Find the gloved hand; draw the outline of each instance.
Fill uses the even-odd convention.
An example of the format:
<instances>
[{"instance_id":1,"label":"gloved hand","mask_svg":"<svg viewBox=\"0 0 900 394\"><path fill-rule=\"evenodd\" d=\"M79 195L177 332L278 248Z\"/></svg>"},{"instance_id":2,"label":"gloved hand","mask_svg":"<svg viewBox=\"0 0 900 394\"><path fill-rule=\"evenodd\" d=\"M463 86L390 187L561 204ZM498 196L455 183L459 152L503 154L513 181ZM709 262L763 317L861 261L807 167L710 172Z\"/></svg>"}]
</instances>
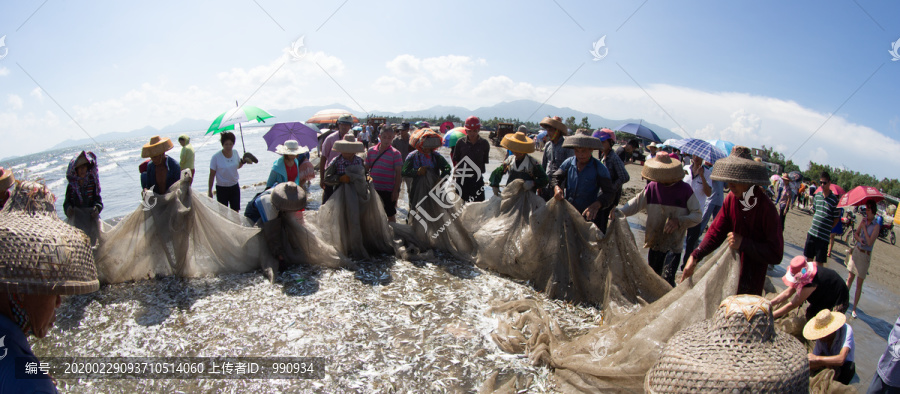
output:
<instances>
[{"instance_id":1,"label":"gloved hand","mask_svg":"<svg viewBox=\"0 0 900 394\"><path fill-rule=\"evenodd\" d=\"M348 175L343 175L339 178L339 182L344 183L350 183L351 179Z\"/></svg>"},{"instance_id":2,"label":"gloved hand","mask_svg":"<svg viewBox=\"0 0 900 394\"><path fill-rule=\"evenodd\" d=\"M531 190L534 188L534 182L529 180L530 181L524 181L524 187L526 191Z\"/></svg>"},{"instance_id":3,"label":"gloved hand","mask_svg":"<svg viewBox=\"0 0 900 394\"><path fill-rule=\"evenodd\" d=\"M420 167L417 171L417 175L422 176L426 174L427 172L427 168L425 167Z\"/></svg>"},{"instance_id":4,"label":"gloved hand","mask_svg":"<svg viewBox=\"0 0 900 394\"><path fill-rule=\"evenodd\" d=\"M501 194L500 188L497 186L493 186L492 189L494 195L496 196L500 196Z\"/></svg>"}]
</instances>

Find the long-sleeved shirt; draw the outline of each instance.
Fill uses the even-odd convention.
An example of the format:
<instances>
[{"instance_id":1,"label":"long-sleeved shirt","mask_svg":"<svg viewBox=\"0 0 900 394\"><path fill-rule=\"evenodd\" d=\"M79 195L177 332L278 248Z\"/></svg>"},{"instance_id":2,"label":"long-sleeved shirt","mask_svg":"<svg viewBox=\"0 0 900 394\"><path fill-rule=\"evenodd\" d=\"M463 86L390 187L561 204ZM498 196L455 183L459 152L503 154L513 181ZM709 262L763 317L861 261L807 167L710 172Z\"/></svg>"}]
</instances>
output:
<instances>
[{"instance_id":1,"label":"long-sleeved shirt","mask_svg":"<svg viewBox=\"0 0 900 394\"><path fill-rule=\"evenodd\" d=\"M541 164L549 176L555 173L566 159L574 156L574 151L570 148L563 148L564 137L560 137L560 139L556 142L551 141L546 144Z\"/></svg>"},{"instance_id":2,"label":"long-sleeved shirt","mask_svg":"<svg viewBox=\"0 0 900 394\"><path fill-rule=\"evenodd\" d=\"M486 139L480 138L474 143L470 143L467 137L458 141L456 145L451 158L455 166L465 157L469 157L480 169L482 176L486 171L486 165L489 161L490 145Z\"/></svg>"},{"instance_id":3,"label":"long-sleeved shirt","mask_svg":"<svg viewBox=\"0 0 900 394\"><path fill-rule=\"evenodd\" d=\"M532 156L526 155L521 162L517 162L514 156L508 156L503 165L497 167L490 175L489 179L491 187L499 187L504 174L509 173L507 184L517 179L521 179L534 182L534 189L540 189L546 186L549 182L549 178L544 170Z\"/></svg>"},{"instance_id":4,"label":"long-sleeved shirt","mask_svg":"<svg viewBox=\"0 0 900 394\"><path fill-rule=\"evenodd\" d=\"M655 251L680 253L682 252L686 231L700 222L702 216L700 204L690 186L682 180L668 186L653 182L648 183L644 190L620 209L628 217L644 210L647 216L644 247ZM666 222L669 218L677 219L679 224L677 229L671 233L666 234L664 230Z\"/></svg>"},{"instance_id":5,"label":"long-sleeved shirt","mask_svg":"<svg viewBox=\"0 0 900 394\"><path fill-rule=\"evenodd\" d=\"M739 281L738 294L749 294L762 295L768 264L779 264L782 258L784 245L780 225L780 219L774 204L767 198L763 189L758 186L752 186L752 196L749 190L742 199L730 192L725 198L721 213L716 217L699 246L691 254L695 260L700 260L713 252L725 241L729 232L742 236L741 244L738 250L741 261L741 271Z\"/></svg>"},{"instance_id":6,"label":"long-sleeved shirt","mask_svg":"<svg viewBox=\"0 0 900 394\"><path fill-rule=\"evenodd\" d=\"M602 161L609 171L612 182L613 190L617 193L621 193L624 184L630 181L630 176L626 170L623 162L617 155L610 151L606 156L602 158Z\"/></svg>"},{"instance_id":7,"label":"long-sleeved shirt","mask_svg":"<svg viewBox=\"0 0 900 394\"><path fill-rule=\"evenodd\" d=\"M612 202L615 194L612 188L612 182L607 169L598 159L591 157L583 169L579 170L575 157L570 157L563 162L559 168L553 175L558 185L565 189L565 198L581 213L595 202L600 202L601 208L609 206Z\"/></svg>"}]
</instances>

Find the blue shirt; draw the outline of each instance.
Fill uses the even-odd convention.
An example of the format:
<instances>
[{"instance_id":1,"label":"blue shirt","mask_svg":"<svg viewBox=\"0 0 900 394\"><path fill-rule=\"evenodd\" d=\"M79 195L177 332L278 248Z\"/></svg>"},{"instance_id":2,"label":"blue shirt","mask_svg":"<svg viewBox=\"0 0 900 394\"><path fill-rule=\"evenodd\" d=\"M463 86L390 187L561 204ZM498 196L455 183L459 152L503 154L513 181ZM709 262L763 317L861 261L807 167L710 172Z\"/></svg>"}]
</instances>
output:
<instances>
[{"instance_id":1,"label":"blue shirt","mask_svg":"<svg viewBox=\"0 0 900 394\"><path fill-rule=\"evenodd\" d=\"M0 361L0 393L57 393L57 389L51 380L49 375L36 375L41 378L31 379L16 379L15 365L19 365L24 369L24 364L30 362L39 363L22 331L14 322L4 315L0 315L0 338L3 338L3 347L0 347L0 356L6 355Z\"/></svg>"},{"instance_id":2,"label":"blue shirt","mask_svg":"<svg viewBox=\"0 0 900 394\"><path fill-rule=\"evenodd\" d=\"M149 189L158 194L160 194L160 190L157 185L156 174L156 166L151 160L147 167L147 171L141 174L141 184L143 189ZM180 179L181 173L180 175L181 170L178 163L172 158L168 156L165 156L167 170L166 183L166 190L168 191L171 186Z\"/></svg>"},{"instance_id":3,"label":"blue shirt","mask_svg":"<svg viewBox=\"0 0 900 394\"><path fill-rule=\"evenodd\" d=\"M610 175L608 169L597 159L592 156L585 167L579 173L576 162L576 157L573 156L567 159L560 165L559 170L565 173L566 178L565 185L566 198L580 213L593 203L599 200L601 185L601 178L604 178L611 185Z\"/></svg>"}]
</instances>

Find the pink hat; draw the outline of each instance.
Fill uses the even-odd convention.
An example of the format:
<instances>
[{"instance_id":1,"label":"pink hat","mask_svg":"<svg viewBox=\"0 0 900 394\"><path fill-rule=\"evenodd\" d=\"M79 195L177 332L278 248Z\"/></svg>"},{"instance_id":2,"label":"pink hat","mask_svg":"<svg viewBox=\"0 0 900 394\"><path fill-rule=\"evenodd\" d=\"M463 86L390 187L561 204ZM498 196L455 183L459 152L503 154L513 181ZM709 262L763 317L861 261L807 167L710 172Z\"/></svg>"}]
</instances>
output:
<instances>
[{"instance_id":1,"label":"pink hat","mask_svg":"<svg viewBox=\"0 0 900 394\"><path fill-rule=\"evenodd\" d=\"M788 270L782 279L786 286L793 287L798 290L811 282L817 273L817 267L815 263L807 260L805 256L800 255L792 259Z\"/></svg>"},{"instance_id":2,"label":"pink hat","mask_svg":"<svg viewBox=\"0 0 900 394\"><path fill-rule=\"evenodd\" d=\"M611 145L616 143L616 138L615 133L611 130L607 128L601 128L593 133L592 136L601 140L601 141L610 140Z\"/></svg>"}]
</instances>

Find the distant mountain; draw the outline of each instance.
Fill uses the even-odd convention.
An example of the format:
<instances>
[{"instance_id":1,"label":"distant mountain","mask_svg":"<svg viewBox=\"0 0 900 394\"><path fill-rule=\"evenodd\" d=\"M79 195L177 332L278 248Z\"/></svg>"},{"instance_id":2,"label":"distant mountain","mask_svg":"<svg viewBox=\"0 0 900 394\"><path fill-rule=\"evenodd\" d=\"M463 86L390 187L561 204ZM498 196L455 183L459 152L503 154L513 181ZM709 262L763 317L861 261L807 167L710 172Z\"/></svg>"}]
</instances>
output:
<instances>
[{"instance_id":1,"label":"distant mountain","mask_svg":"<svg viewBox=\"0 0 900 394\"><path fill-rule=\"evenodd\" d=\"M200 130L204 130L208 128L210 121L198 119L183 119L173 124L159 129L149 126L127 132L112 132L99 135L94 138L97 142L103 142L145 136L159 135L172 137L182 133ZM51 149L59 149L88 144L93 142L90 138L76 140L66 140L52 147Z\"/></svg>"}]
</instances>

